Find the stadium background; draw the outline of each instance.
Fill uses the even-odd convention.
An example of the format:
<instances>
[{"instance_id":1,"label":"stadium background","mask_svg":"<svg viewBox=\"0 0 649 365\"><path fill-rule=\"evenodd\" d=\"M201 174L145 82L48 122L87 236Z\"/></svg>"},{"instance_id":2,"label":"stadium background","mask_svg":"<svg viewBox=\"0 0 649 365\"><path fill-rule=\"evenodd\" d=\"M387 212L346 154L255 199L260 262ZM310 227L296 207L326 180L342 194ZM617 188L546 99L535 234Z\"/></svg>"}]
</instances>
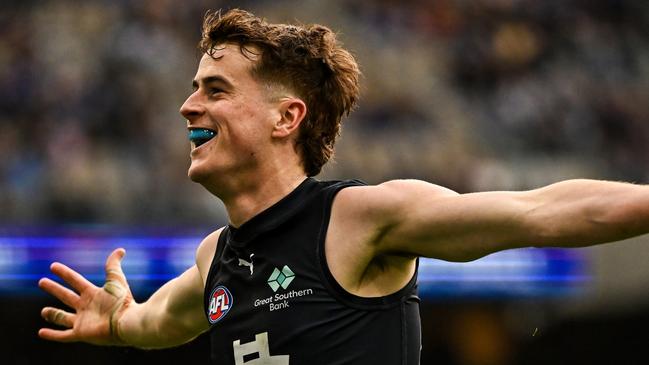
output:
<instances>
[{"instance_id":1,"label":"stadium background","mask_svg":"<svg viewBox=\"0 0 649 365\"><path fill-rule=\"evenodd\" d=\"M177 110L189 92L198 57L196 48L202 16L207 8L244 7L272 21L318 22L332 27L358 58L364 75L361 105L344 126L335 161L326 168L321 178L360 178L373 184L391 178L421 178L462 192L503 189L526 189L568 178L587 177L648 183L649 179L649 2L627 0L562 1L500 0L372 1L368 0L300 1L33 1L3 1L0 10L0 229L3 236L76 229L145 229L151 231L204 233L227 222L221 204L202 189L187 180L188 148L184 123ZM649 241L642 238L581 251L590 279L568 294L525 297L506 296L429 298L421 305L424 330L423 364L641 364L648 356L649 288ZM36 337L40 307L56 301L34 292L35 279L22 290L0 291L0 348L4 364L61 363L207 363L208 352L205 337L178 349L150 352L128 349L45 343Z\"/></svg>"}]
</instances>

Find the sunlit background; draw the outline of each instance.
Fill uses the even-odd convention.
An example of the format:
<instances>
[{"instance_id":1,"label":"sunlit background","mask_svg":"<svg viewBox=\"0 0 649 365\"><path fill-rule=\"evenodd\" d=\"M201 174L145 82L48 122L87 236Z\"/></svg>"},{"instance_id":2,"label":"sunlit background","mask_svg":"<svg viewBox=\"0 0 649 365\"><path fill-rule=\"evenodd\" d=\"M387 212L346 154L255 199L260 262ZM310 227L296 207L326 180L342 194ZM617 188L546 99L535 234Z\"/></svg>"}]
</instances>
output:
<instances>
[{"instance_id":1,"label":"sunlit background","mask_svg":"<svg viewBox=\"0 0 649 365\"><path fill-rule=\"evenodd\" d=\"M485 0L177 1L20 1L0 3L0 344L2 364L102 364L151 362L168 363L208 363L208 349L205 337L178 349L150 352L128 349L45 343L36 337L40 307L57 303L39 291L36 285L54 259L67 263L100 285L105 256L116 246L128 249L124 267L138 300L144 300L158 286L193 264L194 251L203 236L228 222L221 202L185 177L190 155L184 120L177 111L189 92L199 56L196 47L205 10L240 6L274 22L322 23L331 27L359 61L363 74L360 106L344 124L335 159L318 178L323 179L359 178L372 184L395 178L420 178L461 192L528 189L569 178L594 178L649 183L649 2L626 0ZM499 253L465 265L422 259L420 277L424 339L421 364L493 365L522 364L640 364L648 357L649 289L649 239L645 237L591 249L555 250L524 249Z\"/></svg>"}]
</instances>

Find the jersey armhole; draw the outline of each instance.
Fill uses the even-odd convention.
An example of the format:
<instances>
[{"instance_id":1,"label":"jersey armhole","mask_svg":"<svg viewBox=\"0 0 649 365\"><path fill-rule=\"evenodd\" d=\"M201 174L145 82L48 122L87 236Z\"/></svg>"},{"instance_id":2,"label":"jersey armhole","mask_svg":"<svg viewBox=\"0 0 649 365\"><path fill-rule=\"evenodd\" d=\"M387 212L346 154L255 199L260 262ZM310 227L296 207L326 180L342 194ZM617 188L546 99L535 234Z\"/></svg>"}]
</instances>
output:
<instances>
[{"instance_id":1,"label":"jersey armhole","mask_svg":"<svg viewBox=\"0 0 649 365\"><path fill-rule=\"evenodd\" d=\"M349 292L339 284L329 269L326 256L325 247L325 243L329 226L334 198L343 189L349 187L367 185L363 182L358 180L348 180L332 186L325 192L322 217L318 238L316 255L322 282L331 295L333 297L344 305L361 310L378 310L392 308L416 296L417 277L419 265L419 259L417 259L415 271L411 279L404 287L393 293L385 296L377 297L364 297L358 296Z\"/></svg>"},{"instance_id":2,"label":"jersey armhole","mask_svg":"<svg viewBox=\"0 0 649 365\"><path fill-rule=\"evenodd\" d=\"M206 298L211 294L210 292L212 289L212 281L216 272L217 267L224 250L227 241L227 237L229 234L229 227L225 226L221 231L217 240L216 248L210 264L207 277L205 283L203 298L204 308L204 313L209 313L209 304Z\"/></svg>"}]
</instances>

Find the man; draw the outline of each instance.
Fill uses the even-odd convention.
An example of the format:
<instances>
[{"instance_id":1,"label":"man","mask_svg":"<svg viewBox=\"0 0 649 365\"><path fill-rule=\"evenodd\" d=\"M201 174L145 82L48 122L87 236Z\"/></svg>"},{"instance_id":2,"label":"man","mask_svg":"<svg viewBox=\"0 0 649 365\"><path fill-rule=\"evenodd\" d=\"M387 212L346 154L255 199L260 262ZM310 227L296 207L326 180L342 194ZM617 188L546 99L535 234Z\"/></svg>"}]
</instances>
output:
<instances>
[{"instance_id":1,"label":"man","mask_svg":"<svg viewBox=\"0 0 649 365\"><path fill-rule=\"evenodd\" d=\"M194 90L179 111L186 119L192 148L188 176L224 201L231 223L206 237L196 251L196 264L177 278L164 285L144 303L134 302L120 264L125 252L117 248L106 261L106 284L100 289L61 263L54 263L51 270L69 284L74 292L46 278L38 285L74 309L74 313L47 307L41 312L44 319L65 329L40 329L39 335L47 340L156 348L180 345L210 330L213 359L220 364L418 364L421 343L416 289L417 257L423 256L455 261L469 261L500 250L529 246L578 247L614 241L649 232L649 186L587 180L570 180L527 192L493 192L462 195L423 181L391 181L372 187L358 181L322 182L312 179L331 156L342 116L351 110L358 97L359 70L352 56L340 47L330 29L317 25L305 27L267 23L240 9L223 14L211 13L205 19L200 47L203 53L193 84Z\"/></svg>"}]
</instances>

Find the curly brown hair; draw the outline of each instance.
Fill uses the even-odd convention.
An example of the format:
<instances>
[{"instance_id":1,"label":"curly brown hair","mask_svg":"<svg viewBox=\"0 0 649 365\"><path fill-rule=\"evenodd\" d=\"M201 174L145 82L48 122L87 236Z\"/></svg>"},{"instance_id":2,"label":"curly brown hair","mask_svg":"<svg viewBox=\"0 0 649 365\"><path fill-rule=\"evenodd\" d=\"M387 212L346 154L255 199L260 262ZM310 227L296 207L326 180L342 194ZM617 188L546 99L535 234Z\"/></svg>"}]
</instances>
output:
<instances>
[{"instance_id":1,"label":"curly brown hair","mask_svg":"<svg viewBox=\"0 0 649 365\"><path fill-rule=\"evenodd\" d=\"M340 132L340 126L343 115L348 115L358 101L360 71L354 57L337 42L335 34L328 28L319 24L306 25L272 24L244 10L232 9L223 14L219 11L210 11L205 15L199 49L210 56L217 47L226 43L238 44L245 56L244 47L253 45L261 51L261 56L252 69L252 75L262 82L279 85L289 89L306 103L307 113L300 127L296 143L296 147L302 158L305 171L308 176L318 175L323 165L333 156L335 141Z\"/></svg>"}]
</instances>

